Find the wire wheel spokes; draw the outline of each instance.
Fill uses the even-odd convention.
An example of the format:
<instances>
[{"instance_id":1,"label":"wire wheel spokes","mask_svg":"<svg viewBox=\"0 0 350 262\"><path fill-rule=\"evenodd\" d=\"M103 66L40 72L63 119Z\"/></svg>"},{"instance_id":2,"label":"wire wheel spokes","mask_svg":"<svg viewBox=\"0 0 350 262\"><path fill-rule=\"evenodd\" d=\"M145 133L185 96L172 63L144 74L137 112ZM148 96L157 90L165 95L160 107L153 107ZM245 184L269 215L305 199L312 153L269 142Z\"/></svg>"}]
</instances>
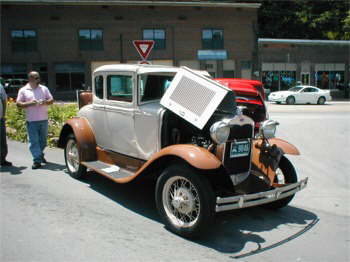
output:
<instances>
[{"instance_id":1,"label":"wire wheel spokes","mask_svg":"<svg viewBox=\"0 0 350 262\"><path fill-rule=\"evenodd\" d=\"M178 176L169 178L164 186L163 191L163 202L164 208L168 216L173 224L180 227L190 227L194 225L197 221L199 217L200 213L200 199L198 191L194 185L187 179L183 177Z\"/></svg>"}]
</instances>

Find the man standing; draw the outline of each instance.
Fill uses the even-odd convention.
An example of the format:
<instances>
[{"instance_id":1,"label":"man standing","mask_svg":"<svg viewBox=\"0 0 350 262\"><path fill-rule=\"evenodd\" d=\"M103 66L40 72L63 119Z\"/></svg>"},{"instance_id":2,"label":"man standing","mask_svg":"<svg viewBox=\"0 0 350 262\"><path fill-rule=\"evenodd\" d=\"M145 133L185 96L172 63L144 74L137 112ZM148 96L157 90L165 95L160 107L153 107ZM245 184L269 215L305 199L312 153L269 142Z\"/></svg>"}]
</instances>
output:
<instances>
[{"instance_id":1,"label":"man standing","mask_svg":"<svg viewBox=\"0 0 350 262\"><path fill-rule=\"evenodd\" d=\"M48 105L53 104L53 98L49 90L46 86L40 84L40 77L38 72L33 71L28 74L28 84L27 84L19 90L17 98L17 106L25 109L26 113L26 121L27 130L29 141L29 148L31 153L33 157L33 162L32 169L36 169L41 167L41 163L46 163L43 152L45 148L47 143L48 127Z\"/></svg>"},{"instance_id":2,"label":"man standing","mask_svg":"<svg viewBox=\"0 0 350 262\"><path fill-rule=\"evenodd\" d=\"M6 160L6 158L8 151L6 136L6 122L5 118L7 102L7 96L3 86L1 82L0 83L0 132L0 140L1 145L0 152L0 166L12 166L12 163Z\"/></svg>"}]
</instances>

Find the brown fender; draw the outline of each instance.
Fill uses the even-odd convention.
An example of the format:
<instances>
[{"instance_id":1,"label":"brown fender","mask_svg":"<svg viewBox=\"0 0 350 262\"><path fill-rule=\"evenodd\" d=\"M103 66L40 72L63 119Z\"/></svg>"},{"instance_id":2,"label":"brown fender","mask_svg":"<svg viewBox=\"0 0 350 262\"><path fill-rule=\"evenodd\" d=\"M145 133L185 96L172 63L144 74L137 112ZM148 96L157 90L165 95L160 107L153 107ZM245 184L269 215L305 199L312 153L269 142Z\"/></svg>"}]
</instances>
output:
<instances>
[{"instance_id":1,"label":"brown fender","mask_svg":"<svg viewBox=\"0 0 350 262\"><path fill-rule=\"evenodd\" d=\"M271 180L271 186L273 182L276 175L276 173L270 166L265 163L261 162L262 157L261 159L260 155L261 153L260 147L262 140L260 139L258 140L254 140L253 142L252 155L252 160L253 168L258 170L258 171L263 173ZM294 146L286 141L278 138L271 138L273 139L269 139L270 146L274 144L282 150L284 154L299 155L300 153L298 149Z\"/></svg>"},{"instance_id":2,"label":"brown fender","mask_svg":"<svg viewBox=\"0 0 350 262\"><path fill-rule=\"evenodd\" d=\"M170 156L175 156L181 158L192 166L199 169L206 170L218 169L221 165L221 161L214 155L207 150L203 148L194 145L182 144L177 144L179 145L174 145L163 148L162 150L153 155L151 159L150 159L140 167L134 175L127 177L113 180L119 183L126 183L131 181L141 174L152 164L159 160L163 157Z\"/></svg>"},{"instance_id":3,"label":"brown fender","mask_svg":"<svg viewBox=\"0 0 350 262\"><path fill-rule=\"evenodd\" d=\"M216 169L221 166L221 161L213 154L204 148L193 145L185 144L177 144L179 145L174 145L163 148L162 150L153 155L153 157L148 161L145 164L142 168L160 158L164 156L171 155L181 158L187 162L192 166L196 168L205 170Z\"/></svg>"},{"instance_id":4,"label":"brown fender","mask_svg":"<svg viewBox=\"0 0 350 262\"><path fill-rule=\"evenodd\" d=\"M273 139L269 139L269 143L272 145L274 144L282 150L284 154L296 155L300 155L300 153L298 149L293 145L284 140L277 138L271 138Z\"/></svg>"},{"instance_id":5,"label":"brown fender","mask_svg":"<svg viewBox=\"0 0 350 262\"><path fill-rule=\"evenodd\" d=\"M75 117L68 120L62 128L58 143L58 147L64 148L67 141L67 136L73 132L77 141L77 145L79 150L80 158L81 161L93 161L97 159L96 148L96 143L94 134L90 125L87 119L79 117Z\"/></svg>"}]
</instances>

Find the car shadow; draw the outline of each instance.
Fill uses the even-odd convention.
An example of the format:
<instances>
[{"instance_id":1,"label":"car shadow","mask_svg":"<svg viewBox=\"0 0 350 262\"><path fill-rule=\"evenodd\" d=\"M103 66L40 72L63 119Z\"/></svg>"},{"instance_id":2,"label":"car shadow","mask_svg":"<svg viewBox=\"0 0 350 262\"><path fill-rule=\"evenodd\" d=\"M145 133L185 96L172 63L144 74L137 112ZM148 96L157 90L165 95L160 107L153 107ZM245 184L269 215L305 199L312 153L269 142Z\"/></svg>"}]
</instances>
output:
<instances>
[{"instance_id":1,"label":"car shadow","mask_svg":"<svg viewBox=\"0 0 350 262\"><path fill-rule=\"evenodd\" d=\"M89 184L90 188L128 209L134 212L151 219L156 221L161 222L157 212L156 207L154 196L155 192L155 186L153 181L148 180L138 181L134 181L124 184L118 184L107 178L92 171L89 171L84 179L81 179L82 182Z\"/></svg>"},{"instance_id":2,"label":"car shadow","mask_svg":"<svg viewBox=\"0 0 350 262\"><path fill-rule=\"evenodd\" d=\"M245 257L269 250L289 242L305 233L317 224L319 220L318 216L311 212L292 206L288 206L277 211L266 209L259 207L237 210L221 213L217 213L215 221L206 234L195 240L187 240L229 255L232 258L240 258ZM90 185L90 188L128 209L136 213L153 220L162 223L157 211L155 201L155 185L153 181L144 180L133 182L126 184L118 184L104 177L93 172L88 172L88 176L81 181ZM288 228L280 239L272 243L262 237L262 233L275 230L282 225ZM254 250L244 253L245 246L251 242L257 247Z\"/></svg>"},{"instance_id":3,"label":"car shadow","mask_svg":"<svg viewBox=\"0 0 350 262\"><path fill-rule=\"evenodd\" d=\"M271 210L259 207L238 210L217 214L217 218L215 223L204 237L196 242L220 252L230 254L230 258L242 258L276 248L302 235L315 226L320 221L316 214L293 206L288 206L278 210ZM286 229L278 240L272 243L268 240L262 237L262 233L271 232L281 226L286 226ZM249 242L256 246L254 249L247 252L242 251Z\"/></svg>"}]
</instances>

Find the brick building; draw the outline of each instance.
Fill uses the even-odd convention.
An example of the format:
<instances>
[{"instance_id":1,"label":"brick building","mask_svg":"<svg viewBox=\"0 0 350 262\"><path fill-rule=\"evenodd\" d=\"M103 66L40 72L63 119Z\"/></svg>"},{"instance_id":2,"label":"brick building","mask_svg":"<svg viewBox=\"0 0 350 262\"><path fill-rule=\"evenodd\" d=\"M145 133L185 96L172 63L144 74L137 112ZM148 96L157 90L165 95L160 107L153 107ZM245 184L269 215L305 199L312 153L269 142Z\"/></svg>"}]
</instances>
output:
<instances>
[{"instance_id":1,"label":"brick building","mask_svg":"<svg viewBox=\"0 0 350 262\"><path fill-rule=\"evenodd\" d=\"M251 78L252 74L258 68L253 68L257 63L257 41L256 36L258 3L240 3L235 1L115 1L63 0L59 1L45 0L37 1L1 0L1 76L6 79L14 79L26 78L27 71L34 70L41 72L43 80L56 95L65 94L73 94L75 90L91 84L91 71L101 64L114 63L134 63L140 60L131 40L140 39L154 39L156 43L149 59L153 64L188 66L192 68L206 70L216 77L242 77Z\"/></svg>"}]
</instances>

